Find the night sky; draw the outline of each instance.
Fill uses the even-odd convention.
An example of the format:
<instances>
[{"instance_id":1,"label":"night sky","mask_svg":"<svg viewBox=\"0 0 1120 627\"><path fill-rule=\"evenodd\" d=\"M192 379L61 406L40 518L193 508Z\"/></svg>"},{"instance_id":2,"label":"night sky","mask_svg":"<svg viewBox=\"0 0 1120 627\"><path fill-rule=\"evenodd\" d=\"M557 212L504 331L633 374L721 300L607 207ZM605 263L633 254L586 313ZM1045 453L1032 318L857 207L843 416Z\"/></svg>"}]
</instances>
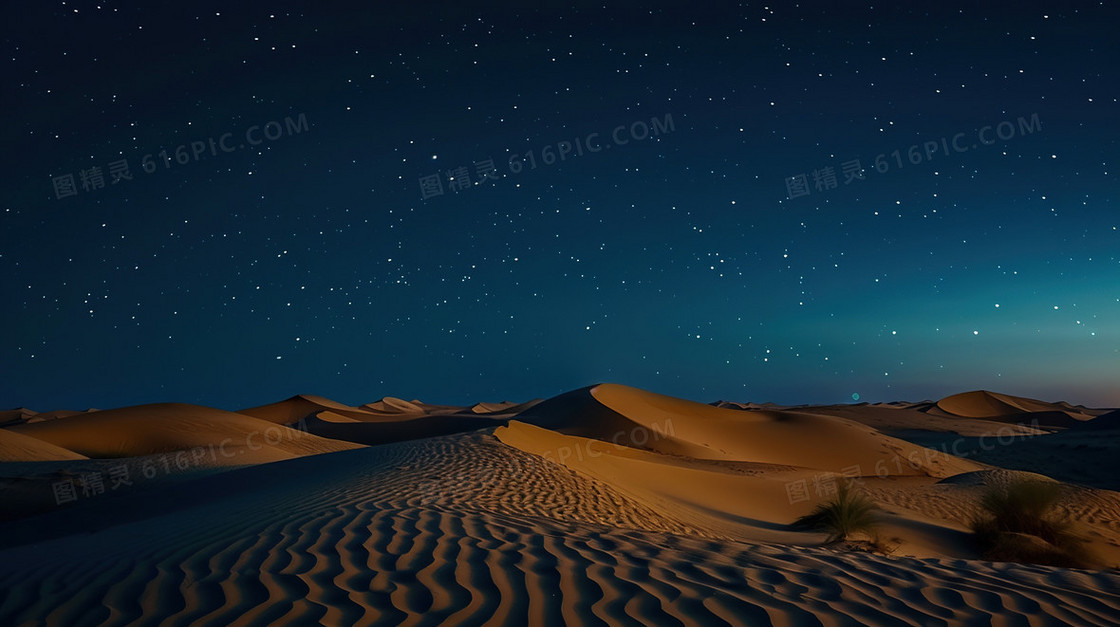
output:
<instances>
[{"instance_id":1,"label":"night sky","mask_svg":"<svg viewBox=\"0 0 1120 627\"><path fill-rule=\"evenodd\" d=\"M704 4L558 3L367 3L269 3L269 8L229 8L229 3L120 3L30 2L6 9L3 30L3 194L0 198L0 406L43 410L181 400L234 410L306 392L358 404L388 395L447 403L530 399L608 380L693 399L813 403L926 399L976 389L1105 406L1120 406L1120 220L1118 194L1120 10L1115 4L890 3Z\"/></svg>"}]
</instances>

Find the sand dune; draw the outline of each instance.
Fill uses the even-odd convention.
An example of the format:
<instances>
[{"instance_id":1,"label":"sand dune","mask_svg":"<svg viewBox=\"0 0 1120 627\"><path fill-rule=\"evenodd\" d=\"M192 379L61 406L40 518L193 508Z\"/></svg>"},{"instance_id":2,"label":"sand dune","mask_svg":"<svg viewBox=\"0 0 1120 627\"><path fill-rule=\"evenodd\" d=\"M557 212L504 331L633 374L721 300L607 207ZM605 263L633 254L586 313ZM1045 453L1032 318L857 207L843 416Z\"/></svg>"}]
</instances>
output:
<instances>
[{"instance_id":1,"label":"sand dune","mask_svg":"<svg viewBox=\"0 0 1120 627\"><path fill-rule=\"evenodd\" d=\"M519 405L511 402L502 402L500 403L478 403L472 406L470 409L473 413L480 414L488 414L508 412Z\"/></svg>"},{"instance_id":2,"label":"sand dune","mask_svg":"<svg viewBox=\"0 0 1120 627\"><path fill-rule=\"evenodd\" d=\"M105 410L42 423L31 423L9 428L15 433L29 436L88 457L109 458L131 457L195 449L222 448L222 458L236 464L260 463L355 448L352 444L328 440L264 420L237 413L186 404L166 403Z\"/></svg>"},{"instance_id":3,"label":"sand dune","mask_svg":"<svg viewBox=\"0 0 1120 627\"><path fill-rule=\"evenodd\" d=\"M750 411L770 409L834 416L856 421L885 432L915 430L955 433L966 436L978 436L1008 433L1007 426L1011 424L1015 434L1039 434L1052 431L1056 428L1071 428L1090 422L1111 410L1098 410L1061 402L1051 403L985 391L976 391L950 396L936 402L897 402L869 404L865 403L817 406L781 407L770 404L740 403L722 401L715 406Z\"/></svg>"},{"instance_id":4,"label":"sand dune","mask_svg":"<svg viewBox=\"0 0 1120 627\"><path fill-rule=\"evenodd\" d=\"M787 409L787 407L781 406L771 402L764 403L725 401L718 401L710 404L716 407L729 409L752 410L778 410Z\"/></svg>"},{"instance_id":5,"label":"sand dune","mask_svg":"<svg viewBox=\"0 0 1120 627\"><path fill-rule=\"evenodd\" d=\"M1072 430L1099 431L1120 431L1120 409L1096 416L1091 420L1073 426Z\"/></svg>"},{"instance_id":6,"label":"sand dune","mask_svg":"<svg viewBox=\"0 0 1120 627\"><path fill-rule=\"evenodd\" d=\"M497 426L500 422L488 416L463 415L411 415L406 419L369 421L360 420L333 412L322 412L305 420L305 427L308 432L326 438L368 445L376 445L471 431Z\"/></svg>"},{"instance_id":7,"label":"sand dune","mask_svg":"<svg viewBox=\"0 0 1120 627\"><path fill-rule=\"evenodd\" d=\"M422 414L426 413L424 407L418 402L412 402L393 397L384 397L379 401L364 405L362 408L381 413L400 414Z\"/></svg>"},{"instance_id":8,"label":"sand dune","mask_svg":"<svg viewBox=\"0 0 1120 627\"><path fill-rule=\"evenodd\" d=\"M928 411L934 404L921 404L914 406L907 405L869 405L865 406L839 405L805 407L801 411L819 415L832 416L861 423L887 434L905 433L911 431L922 431L948 433L974 437L1004 435L1036 435L1050 432L1040 423L1035 427L1029 418L1021 425L998 418L969 418L957 416L940 411L932 412Z\"/></svg>"},{"instance_id":9,"label":"sand dune","mask_svg":"<svg viewBox=\"0 0 1120 627\"><path fill-rule=\"evenodd\" d=\"M881 482L903 477L921 477L930 485L938 478L981 469L983 465L924 449L846 420L798 412L743 411L713 407L616 385L602 385L558 397L558 406L546 402L494 433L503 442L608 483L653 509L672 512L694 526L728 537L789 544L818 544L823 537L793 531L787 526L814 506L818 499L807 494L845 474L864 482ZM912 553L946 555L930 548L930 542L957 545L962 529L906 514L887 525ZM790 486L801 484L807 491L804 498L791 498ZM721 443L715 455L708 442ZM960 557L961 551L954 548L947 553ZM534 421L551 429L527 424Z\"/></svg>"},{"instance_id":10,"label":"sand dune","mask_svg":"<svg viewBox=\"0 0 1120 627\"><path fill-rule=\"evenodd\" d=\"M968 418L980 418L1006 422L1037 423L1043 426L1059 427L1066 428L1094 418L1096 414L1075 408L1067 403L1051 403L985 391L974 391L946 397L937 402L936 407L929 410L935 413L939 410L949 415Z\"/></svg>"},{"instance_id":11,"label":"sand dune","mask_svg":"<svg viewBox=\"0 0 1120 627\"><path fill-rule=\"evenodd\" d=\"M29 419L29 422L33 422L46 421L60 419L78 415L86 414L98 411L98 409L87 409L82 411L74 410L57 410L37 413Z\"/></svg>"},{"instance_id":12,"label":"sand dune","mask_svg":"<svg viewBox=\"0 0 1120 627\"><path fill-rule=\"evenodd\" d=\"M542 402L543 399L535 399L530 401L522 403L516 403L507 401L499 403L478 403L471 407L471 411L478 414L485 414L495 416L512 416L521 414Z\"/></svg>"},{"instance_id":13,"label":"sand dune","mask_svg":"<svg viewBox=\"0 0 1120 627\"><path fill-rule=\"evenodd\" d=\"M859 469L859 474L872 474L877 465L880 469L889 461L901 458L905 463L893 465L892 474L922 474L944 476L975 469L973 464L942 455L929 455L920 447L888 436L856 422L804 412L767 410L743 411L721 408L612 384L607 384L575 391L541 403L518 417L519 421L564 433L640 448L647 448L662 454L684 456L705 460L722 460L787 465L839 472Z\"/></svg>"},{"instance_id":14,"label":"sand dune","mask_svg":"<svg viewBox=\"0 0 1120 627\"><path fill-rule=\"evenodd\" d=\"M33 422L40 422L54 420L96 411L96 409L88 409L80 411L72 410L58 410L43 412L37 412L33 410L25 408L16 408L16 409L0 411L0 428Z\"/></svg>"},{"instance_id":15,"label":"sand dune","mask_svg":"<svg viewBox=\"0 0 1120 627\"><path fill-rule=\"evenodd\" d=\"M471 407L435 405L389 397L358 407L352 407L320 397L301 395L272 404L241 410L238 413L285 425L297 425L302 430L326 438L368 445L375 445L470 431L504 424L505 420L533 404L496 403L492 404L481 403Z\"/></svg>"},{"instance_id":16,"label":"sand dune","mask_svg":"<svg viewBox=\"0 0 1120 627\"><path fill-rule=\"evenodd\" d=\"M673 512L676 517L719 537L751 538L757 541L800 543L817 540L786 529L786 525L812 507L807 503L792 505L787 497L786 486L789 481L808 478L813 474L796 467L767 464L748 464L729 462L698 462L685 457L660 454L654 451L633 448L599 440L566 435L513 420L507 427L498 428L494 435L502 442L611 485L633 499L658 511ZM727 498L733 493L741 497L733 500Z\"/></svg>"},{"instance_id":17,"label":"sand dune","mask_svg":"<svg viewBox=\"0 0 1120 627\"><path fill-rule=\"evenodd\" d=\"M38 413L34 411L26 408L18 408L14 409L0 411L0 427L16 425L25 423Z\"/></svg>"},{"instance_id":18,"label":"sand dune","mask_svg":"<svg viewBox=\"0 0 1120 627\"><path fill-rule=\"evenodd\" d=\"M86 459L87 457L73 451L16 431L12 429L0 429L0 462L44 461L51 460L63 460Z\"/></svg>"},{"instance_id":19,"label":"sand dune","mask_svg":"<svg viewBox=\"0 0 1120 627\"><path fill-rule=\"evenodd\" d=\"M1035 400L1005 395L987 391L973 391L954 395L942 399L936 403L940 409L958 416L978 418L991 418L1003 416L1014 416L1022 413L1055 411L1056 405Z\"/></svg>"},{"instance_id":20,"label":"sand dune","mask_svg":"<svg viewBox=\"0 0 1120 627\"><path fill-rule=\"evenodd\" d=\"M371 414L361 408L350 407L323 397L311 395L297 395L279 402L238 410L238 413L283 425L292 425L303 419L323 411L330 411L341 415L364 414Z\"/></svg>"}]
</instances>

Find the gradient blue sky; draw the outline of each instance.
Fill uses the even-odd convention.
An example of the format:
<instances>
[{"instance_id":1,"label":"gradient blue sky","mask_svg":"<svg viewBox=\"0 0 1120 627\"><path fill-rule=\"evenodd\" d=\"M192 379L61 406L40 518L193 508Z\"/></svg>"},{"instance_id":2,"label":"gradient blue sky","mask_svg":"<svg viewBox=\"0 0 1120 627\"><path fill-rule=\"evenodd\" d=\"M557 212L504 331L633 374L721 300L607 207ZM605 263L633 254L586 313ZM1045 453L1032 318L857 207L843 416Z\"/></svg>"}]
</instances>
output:
<instances>
[{"instance_id":1,"label":"gradient blue sky","mask_svg":"<svg viewBox=\"0 0 1120 627\"><path fill-rule=\"evenodd\" d=\"M990 6L985 3L887 6L724 4L714 10L685 3L526 7L514 2L358 9L288 4L233 9L209 2L161 7L124 3L52 2L23 7L2 26L7 122L2 129L5 181L0 209L0 329L0 406L52 409L178 400L234 409L308 392L358 404L388 395L451 403L543 397L604 380L696 399L818 403L935 398L974 388L1103 406L1120 406L1120 215L1117 211L1117 8L1104 4ZM124 159L134 178L59 198L52 179ZM610 147L514 174L508 160L593 134ZM143 156L227 134L242 148L142 170ZM304 115L307 129L254 147L240 140L251 126ZM669 115L671 131L613 146L611 129ZM786 178L834 167L838 185L790 199ZM979 130L1006 121L1016 132L984 146ZM448 192L448 170L467 166L471 187ZM419 179L439 173L444 194L423 199ZM478 185L475 164L489 158L500 176ZM924 153L924 144L956 137L964 149ZM859 159L865 178L844 183L841 164Z\"/></svg>"}]
</instances>

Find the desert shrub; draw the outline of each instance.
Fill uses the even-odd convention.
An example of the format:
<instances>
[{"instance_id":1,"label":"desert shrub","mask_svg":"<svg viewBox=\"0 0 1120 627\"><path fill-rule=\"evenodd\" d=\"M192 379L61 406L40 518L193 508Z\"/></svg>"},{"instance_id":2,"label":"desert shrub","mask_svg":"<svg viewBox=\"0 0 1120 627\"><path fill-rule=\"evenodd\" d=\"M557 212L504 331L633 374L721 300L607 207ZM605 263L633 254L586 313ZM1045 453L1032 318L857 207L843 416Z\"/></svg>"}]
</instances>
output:
<instances>
[{"instance_id":1,"label":"desert shrub","mask_svg":"<svg viewBox=\"0 0 1120 627\"><path fill-rule=\"evenodd\" d=\"M1095 562L1084 546L1084 541L1072 531L1070 522L1059 515L1055 508L1063 493L1061 484L1027 479L987 488L980 498L981 513L970 524L974 537L984 559L1080 568L1089 567Z\"/></svg>"},{"instance_id":2,"label":"desert shrub","mask_svg":"<svg viewBox=\"0 0 1120 627\"><path fill-rule=\"evenodd\" d=\"M848 483L841 482L837 494L831 501L818 505L811 513L799 518L793 525L798 528L827 532L829 536L826 542L831 543L847 540L850 535L860 532L870 535L874 534L878 522L876 516L878 507L871 499L853 490Z\"/></svg>"}]
</instances>

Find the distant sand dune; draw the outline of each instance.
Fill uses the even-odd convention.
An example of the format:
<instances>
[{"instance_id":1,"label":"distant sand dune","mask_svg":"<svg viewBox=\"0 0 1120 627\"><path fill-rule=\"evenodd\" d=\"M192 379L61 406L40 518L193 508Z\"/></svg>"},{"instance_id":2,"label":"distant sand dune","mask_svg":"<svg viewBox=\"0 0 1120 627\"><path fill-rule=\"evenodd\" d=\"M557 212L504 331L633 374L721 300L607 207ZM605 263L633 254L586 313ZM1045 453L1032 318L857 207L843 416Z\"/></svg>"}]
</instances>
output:
<instances>
[{"instance_id":1,"label":"distant sand dune","mask_svg":"<svg viewBox=\"0 0 1120 627\"><path fill-rule=\"evenodd\" d=\"M260 463L355 448L352 444L324 439L263 420L237 413L188 404L164 403L100 411L47 422L27 424L10 428L13 432L35 438L88 457L107 458L133 457L223 444L232 456L227 458L238 464Z\"/></svg>"},{"instance_id":2,"label":"distant sand dune","mask_svg":"<svg viewBox=\"0 0 1120 627\"><path fill-rule=\"evenodd\" d=\"M376 445L477 430L496 426L499 422L489 416L461 415L427 415L411 416L406 419L371 421L352 419L334 412L324 412L307 419L304 424L308 432L327 438L368 445Z\"/></svg>"},{"instance_id":3,"label":"distant sand dune","mask_svg":"<svg viewBox=\"0 0 1120 627\"><path fill-rule=\"evenodd\" d=\"M0 410L0 427L20 424L24 423L37 414L36 411L25 408L18 408L9 410Z\"/></svg>"},{"instance_id":4,"label":"distant sand dune","mask_svg":"<svg viewBox=\"0 0 1120 627\"><path fill-rule=\"evenodd\" d=\"M331 411L341 415L351 415L357 413L371 414L361 408L354 408L322 397L310 395L297 395L285 400L261 406L239 410L238 413L283 425L292 425L305 418L322 411Z\"/></svg>"},{"instance_id":5,"label":"distant sand dune","mask_svg":"<svg viewBox=\"0 0 1120 627\"><path fill-rule=\"evenodd\" d=\"M946 397L937 402L936 407L931 409L931 413L943 412L953 416L1025 423L1036 422L1041 425L1066 428L1094 418L1095 414L1074 407L1066 403L1051 403L985 391L974 391Z\"/></svg>"},{"instance_id":6,"label":"distant sand dune","mask_svg":"<svg viewBox=\"0 0 1120 627\"><path fill-rule=\"evenodd\" d=\"M1096 416L1090 421L1075 426L1074 429L1081 429L1087 431L1115 431L1120 432L1120 409Z\"/></svg>"},{"instance_id":7,"label":"distant sand dune","mask_svg":"<svg viewBox=\"0 0 1120 627\"><path fill-rule=\"evenodd\" d=\"M471 411L478 414L501 415L516 415L524 412L541 402L540 399L523 403L504 402L498 403L478 403L471 407Z\"/></svg>"},{"instance_id":8,"label":"distant sand dune","mask_svg":"<svg viewBox=\"0 0 1120 627\"><path fill-rule=\"evenodd\" d=\"M1029 426L1032 421L1029 417L1020 424L1000 418L965 418L934 409L933 403L916 407L901 405L867 405L863 406L845 405L817 406L800 409L804 412L837 417L858 422L888 434L902 433L919 430L931 432L954 433L969 437L990 436L1030 435L1048 433L1046 429ZM1041 420L1038 427L1044 426Z\"/></svg>"},{"instance_id":9,"label":"distant sand dune","mask_svg":"<svg viewBox=\"0 0 1120 627\"><path fill-rule=\"evenodd\" d=\"M424 407L420 404L393 397L385 397L377 402L364 405L363 408L369 410L383 413L406 414L422 414L426 413Z\"/></svg>"}]
</instances>

